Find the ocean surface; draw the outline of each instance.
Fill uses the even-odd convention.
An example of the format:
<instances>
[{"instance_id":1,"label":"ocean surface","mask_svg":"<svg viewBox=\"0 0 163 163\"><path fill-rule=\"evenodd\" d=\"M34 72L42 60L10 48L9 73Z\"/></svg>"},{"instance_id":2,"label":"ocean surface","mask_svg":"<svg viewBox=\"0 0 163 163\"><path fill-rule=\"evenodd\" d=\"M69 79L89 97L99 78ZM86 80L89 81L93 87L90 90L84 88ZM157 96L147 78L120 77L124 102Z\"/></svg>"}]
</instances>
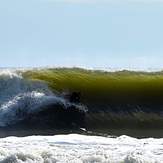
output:
<instances>
[{"instance_id":1,"label":"ocean surface","mask_svg":"<svg viewBox=\"0 0 163 163\"><path fill-rule=\"evenodd\" d=\"M126 136L122 136L114 138L107 137L91 136L80 135L74 134L69 135L44 136L33 136L20 138L16 137L11 137L0 139L0 158L1 162L18 163L26 162L31 163L31 162L46 163L55 163L53 162L63 163L110 163L108 162L115 163L143 163L141 162L159 163L163 162L163 139L155 139L151 138L145 139L138 139Z\"/></svg>"},{"instance_id":2,"label":"ocean surface","mask_svg":"<svg viewBox=\"0 0 163 163\"><path fill-rule=\"evenodd\" d=\"M113 163L159 163L163 162L163 82L163 72L139 72L123 71L111 72L87 70L75 68L70 69L63 68L59 69L0 69L0 163L20 163L24 162L29 163L51 163L55 162L60 163L104 163L108 162Z\"/></svg>"}]
</instances>

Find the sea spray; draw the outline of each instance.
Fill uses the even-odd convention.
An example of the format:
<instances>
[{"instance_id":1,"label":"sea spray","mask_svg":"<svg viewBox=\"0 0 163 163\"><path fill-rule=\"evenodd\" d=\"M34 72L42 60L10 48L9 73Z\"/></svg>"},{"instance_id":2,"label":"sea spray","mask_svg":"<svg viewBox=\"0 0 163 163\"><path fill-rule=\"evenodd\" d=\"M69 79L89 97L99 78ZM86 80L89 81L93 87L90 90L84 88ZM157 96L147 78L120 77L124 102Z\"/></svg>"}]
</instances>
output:
<instances>
[{"instance_id":1,"label":"sea spray","mask_svg":"<svg viewBox=\"0 0 163 163\"><path fill-rule=\"evenodd\" d=\"M66 109L72 105L77 108L82 108L82 106L78 106L74 104L72 104L61 96L59 96L59 94L52 92L44 82L34 81L29 80L25 79L22 77L20 72L7 70L8 71L2 70L0 73L0 127L3 127L15 124L25 119L31 114L37 113L38 112L42 110L40 109L45 109L46 106L53 105L59 105L64 106L62 107Z\"/></svg>"}]
</instances>

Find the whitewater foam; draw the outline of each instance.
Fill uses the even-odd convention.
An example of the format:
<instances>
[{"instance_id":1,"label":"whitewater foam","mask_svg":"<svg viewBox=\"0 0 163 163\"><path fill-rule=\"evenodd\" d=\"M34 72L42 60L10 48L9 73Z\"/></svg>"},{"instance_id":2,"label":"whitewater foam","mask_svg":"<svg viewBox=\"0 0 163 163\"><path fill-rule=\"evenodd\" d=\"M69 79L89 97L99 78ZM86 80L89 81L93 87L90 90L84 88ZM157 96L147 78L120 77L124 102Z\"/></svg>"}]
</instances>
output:
<instances>
[{"instance_id":1,"label":"whitewater foam","mask_svg":"<svg viewBox=\"0 0 163 163\"><path fill-rule=\"evenodd\" d=\"M158 162L159 163L163 162L163 139L155 139L151 138L145 139L138 139L126 136L123 136L115 138L108 137L88 136L73 134L69 135L44 136L35 136L20 138L15 137L11 137L0 139L0 162L11 162L18 163L23 162L30 163L34 162L37 163L51 163L55 162L60 163L67 163L65 162L74 163L109 163L107 162L114 163L119 163L123 162L128 163L154 163Z\"/></svg>"},{"instance_id":2,"label":"whitewater foam","mask_svg":"<svg viewBox=\"0 0 163 163\"><path fill-rule=\"evenodd\" d=\"M0 73L0 127L2 127L17 123L19 121L24 119L28 114L39 111L39 109L44 108L41 106L45 106L49 104L60 104L64 106L65 108L69 106L70 104L67 100L62 97L58 95L53 93L48 87L46 84L38 81L33 81L27 80L22 77L20 71L19 73L15 70L1 70Z\"/></svg>"}]
</instances>

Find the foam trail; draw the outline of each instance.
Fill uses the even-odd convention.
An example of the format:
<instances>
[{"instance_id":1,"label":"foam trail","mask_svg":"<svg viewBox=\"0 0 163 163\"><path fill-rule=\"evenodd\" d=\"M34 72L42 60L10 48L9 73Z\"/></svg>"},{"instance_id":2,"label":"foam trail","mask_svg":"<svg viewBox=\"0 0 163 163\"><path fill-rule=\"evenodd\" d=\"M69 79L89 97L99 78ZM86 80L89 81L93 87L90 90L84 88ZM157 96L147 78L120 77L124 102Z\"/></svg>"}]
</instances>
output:
<instances>
[{"instance_id":1,"label":"foam trail","mask_svg":"<svg viewBox=\"0 0 163 163\"><path fill-rule=\"evenodd\" d=\"M88 136L73 134L69 135L45 136L34 136L22 138L12 137L5 138L0 140L0 162L3 163L9 162L20 163L52 163L56 162L59 163L63 163L67 162L72 163L118 163L124 162L125 163L161 163L163 159L163 139L155 139L151 138L145 139L138 139L126 136L123 136L115 138L92 136Z\"/></svg>"}]
</instances>

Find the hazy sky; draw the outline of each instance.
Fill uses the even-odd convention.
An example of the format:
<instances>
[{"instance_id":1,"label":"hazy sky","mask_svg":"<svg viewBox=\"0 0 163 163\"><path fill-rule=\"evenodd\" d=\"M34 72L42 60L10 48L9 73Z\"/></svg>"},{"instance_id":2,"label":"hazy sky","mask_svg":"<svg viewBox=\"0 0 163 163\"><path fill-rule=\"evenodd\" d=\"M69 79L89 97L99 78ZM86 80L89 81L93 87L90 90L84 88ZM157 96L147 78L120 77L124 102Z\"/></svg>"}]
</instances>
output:
<instances>
[{"instance_id":1,"label":"hazy sky","mask_svg":"<svg viewBox=\"0 0 163 163\"><path fill-rule=\"evenodd\" d=\"M9 66L13 67L42 66L76 66L100 68L138 68L142 69L147 68L163 68L163 0L81 0L4 0L0 2L0 67L4 67Z\"/></svg>"}]
</instances>

